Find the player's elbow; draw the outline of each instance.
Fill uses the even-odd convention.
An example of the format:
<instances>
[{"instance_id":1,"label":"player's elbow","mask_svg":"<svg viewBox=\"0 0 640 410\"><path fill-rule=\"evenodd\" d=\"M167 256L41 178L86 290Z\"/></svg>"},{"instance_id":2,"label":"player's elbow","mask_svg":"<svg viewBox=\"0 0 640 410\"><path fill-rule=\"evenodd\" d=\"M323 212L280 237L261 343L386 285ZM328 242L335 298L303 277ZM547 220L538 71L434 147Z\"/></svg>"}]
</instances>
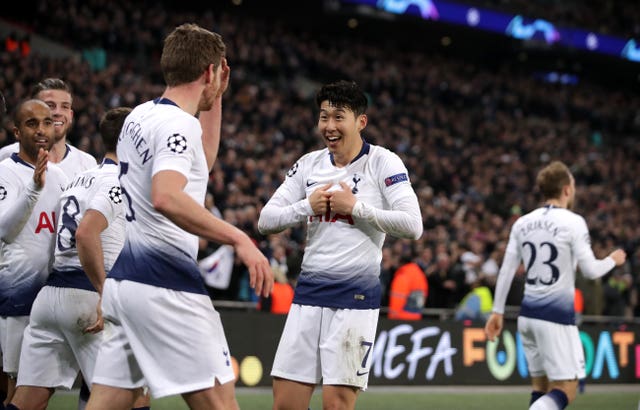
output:
<instances>
[{"instance_id":1,"label":"player's elbow","mask_svg":"<svg viewBox=\"0 0 640 410\"><path fill-rule=\"evenodd\" d=\"M152 194L151 202L154 209L165 216L171 212L172 207L175 202L169 193L161 192L156 192Z\"/></svg>"},{"instance_id":2,"label":"player's elbow","mask_svg":"<svg viewBox=\"0 0 640 410\"><path fill-rule=\"evenodd\" d=\"M99 236L99 232L95 232L92 226L88 224L83 224L81 223L78 227L75 233L75 238L77 247L81 247L82 245L91 243L93 239L97 236Z\"/></svg>"}]
</instances>

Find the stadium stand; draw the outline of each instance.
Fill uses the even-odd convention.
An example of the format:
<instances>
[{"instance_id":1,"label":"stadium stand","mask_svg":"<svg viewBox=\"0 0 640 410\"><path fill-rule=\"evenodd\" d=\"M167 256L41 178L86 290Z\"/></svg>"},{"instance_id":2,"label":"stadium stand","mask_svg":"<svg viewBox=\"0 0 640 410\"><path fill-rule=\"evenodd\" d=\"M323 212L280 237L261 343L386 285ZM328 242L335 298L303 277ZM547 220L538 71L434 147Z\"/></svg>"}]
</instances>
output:
<instances>
[{"instance_id":1,"label":"stadium stand","mask_svg":"<svg viewBox=\"0 0 640 410\"><path fill-rule=\"evenodd\" d=\"M364 136L397 152L408 167L422 207L425 233L415 244L389 239L385 270L393 272L402 255L418 260L426 273L434 270L436 255L445 254L451 259L450 275L462 270L461 256L471 240L483 242L485 262L500 243L506 240L513 220L537 204L539 198L529 192L538 169L553 158L571 164L579 186L577 210L587 218L597 256L603 257L614 245L623 246L630 256L625 273L632 277L623 314L628 317L639 316L640 243L640 145L635 141L640 129L638 82L618 84L590 72L588 63L577 56L561 57L570 67L580 67L578 84L551 83L536 74L540 70L521 64L522 49L493 49L485 43L469 43L458 51L422 45L419 36L433 31L411 32L413 37L400 46L394 37L362 20L362 30L341 28L345 16L325 16L325 25L302 18L297 9L282 19L249 1L246 8L229 6L204 11L189 3L71 1L38 1L35 14L6 14L10 23L76 51L82 58L46 56L34 44L29 55L3 50L0 54L0 85L10 109L27 94L31 84L46 76L62 76L74 86L75 125L69 140L99 158L103 154L95 124L107 108L121 105L130 106L162 94L158 61L162 35L180 22L193 21L221 32L228 44L232 81L224 102L223 139L220 154L208 186L222 215L253 236L267 254L275 242L284 245L291 259L298 259L305 232L302 227L289 230L275 238L261 237L256 227L258 212L298 156L321 143L313 131L316 120L311 99L318 83L341 78L356 79L371 96L370 121ZM520 11L566 22L630 34L638 32L638 5L609 1L573 16L564 5L531 9L528 2L496 0L477 3ZM598 315L606 311L603 281L577 283L586 296L585 315ZM226 299L254 301L246 288L246 272L235 269ZM5 117L0 146L12 142L9 119ZM518 305L522 279L513 287L510 303ZM427 300L428 308L454 308L456 300L435 306ZM557 61L557 49L541 60ZM620 12L629 16L618 26ZM467 294L462 283L457 295ZM609 17L600 19L603 9Z\"/></svg>"}]
</instances>

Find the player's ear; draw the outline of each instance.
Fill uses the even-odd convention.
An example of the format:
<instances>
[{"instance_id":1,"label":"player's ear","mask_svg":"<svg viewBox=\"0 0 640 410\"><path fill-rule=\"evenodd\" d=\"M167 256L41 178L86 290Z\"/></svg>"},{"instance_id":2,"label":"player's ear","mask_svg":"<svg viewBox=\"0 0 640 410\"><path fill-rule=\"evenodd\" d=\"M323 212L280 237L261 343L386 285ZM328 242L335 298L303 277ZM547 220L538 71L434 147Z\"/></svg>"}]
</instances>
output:
<instances>
[{"instance_id":1,"label":"player's ear","mask_svg":"<svg viewBox=\"0 0 640 410\"><path fill-rule=\"evenodd\" d=\"M205 84L208 84L213 82L215 78L215 69L213 64L209 64L206 69L204 73L205 79Z\"/></svg>"},{"instance_id":2,"label":"player's ear","mask_svg":"<svg viewBox=\"0 0 640 410\"><path fill-rule=\"evenodd\" d=\"M357 127L358 131L362 131L366 126L368 122L368 117L365 115L367 114L363 114L359 115L356 121L357 121Z\"/></svg>"}]
</instances>

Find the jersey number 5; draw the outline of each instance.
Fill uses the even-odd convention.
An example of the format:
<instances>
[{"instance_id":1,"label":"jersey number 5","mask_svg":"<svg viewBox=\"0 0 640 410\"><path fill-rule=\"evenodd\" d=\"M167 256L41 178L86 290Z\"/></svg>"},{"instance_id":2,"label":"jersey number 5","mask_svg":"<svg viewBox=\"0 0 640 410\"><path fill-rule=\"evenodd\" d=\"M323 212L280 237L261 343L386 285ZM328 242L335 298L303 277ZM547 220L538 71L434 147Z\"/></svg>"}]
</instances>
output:
<instances>
[{"instance_id":1,"label":"jersey number 5","mask_svg":"<svg viewBox=\"0 0 640 410\"><path fill-rule=\"evenodd\" d=\"M125 217L128 222L135 220L135 213L133 207L132 200L124 185L121 181L121 190L125 197L127 201L128 206L128 210L126 213ZM119 179L122 180L123 176L127 174L128 170L128 162L120 161L120 168Z\"/></svg>"},{"instance_id":2,"label":"jersey number 5","mask_svg":"<svg viewBox=\"0 0 640 410\"><path fill-rule=\"evenodd\" d=\"M533 285L537 283L545 285L550 285L554 283L558 280L560 272L558 267L553 262L558 258L558 251L555 245L549 242L542 242L537 246L533 243L528 241L523 243L523 247L529 247L531 254L531 256L526 266L526 283ZM535 274L541 272L541 268L533 269L532 268L536 262L537 250L541 249L547 247L549 251L549 255L547 260L540 261L540 263L547 266L551 273L551 278L547 281L540 278Z\"/></svg>"}]
</instances>

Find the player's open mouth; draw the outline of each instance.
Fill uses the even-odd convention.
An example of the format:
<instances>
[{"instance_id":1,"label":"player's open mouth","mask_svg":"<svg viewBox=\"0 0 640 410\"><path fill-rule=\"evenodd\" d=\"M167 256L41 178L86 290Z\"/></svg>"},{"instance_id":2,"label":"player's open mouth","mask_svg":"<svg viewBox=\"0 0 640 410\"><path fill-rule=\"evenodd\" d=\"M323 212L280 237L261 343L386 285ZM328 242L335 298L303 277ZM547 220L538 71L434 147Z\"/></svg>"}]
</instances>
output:
<instances>
[{"instance_id":1,"label":"player's open mouth","mask_svg":"<svg viewBox=\"0 0 640 410\"><path fill-rule=\"evenodd\" d=\"M58 127L63 125L64 123L61 121L55 121L54 120L53 125Z\"/></svg>"},{"instance_id":2,"label":"player's open mouth","mask_svg":"<svg viewBox=\"0 0 640 410\"><path fill-rule=\"evenodd\" d=\"M341 139L341 136L334 136L328 137L329 136L325 137L326 140L330 142L335 142Z\"/></svg>"}]
</instances>

